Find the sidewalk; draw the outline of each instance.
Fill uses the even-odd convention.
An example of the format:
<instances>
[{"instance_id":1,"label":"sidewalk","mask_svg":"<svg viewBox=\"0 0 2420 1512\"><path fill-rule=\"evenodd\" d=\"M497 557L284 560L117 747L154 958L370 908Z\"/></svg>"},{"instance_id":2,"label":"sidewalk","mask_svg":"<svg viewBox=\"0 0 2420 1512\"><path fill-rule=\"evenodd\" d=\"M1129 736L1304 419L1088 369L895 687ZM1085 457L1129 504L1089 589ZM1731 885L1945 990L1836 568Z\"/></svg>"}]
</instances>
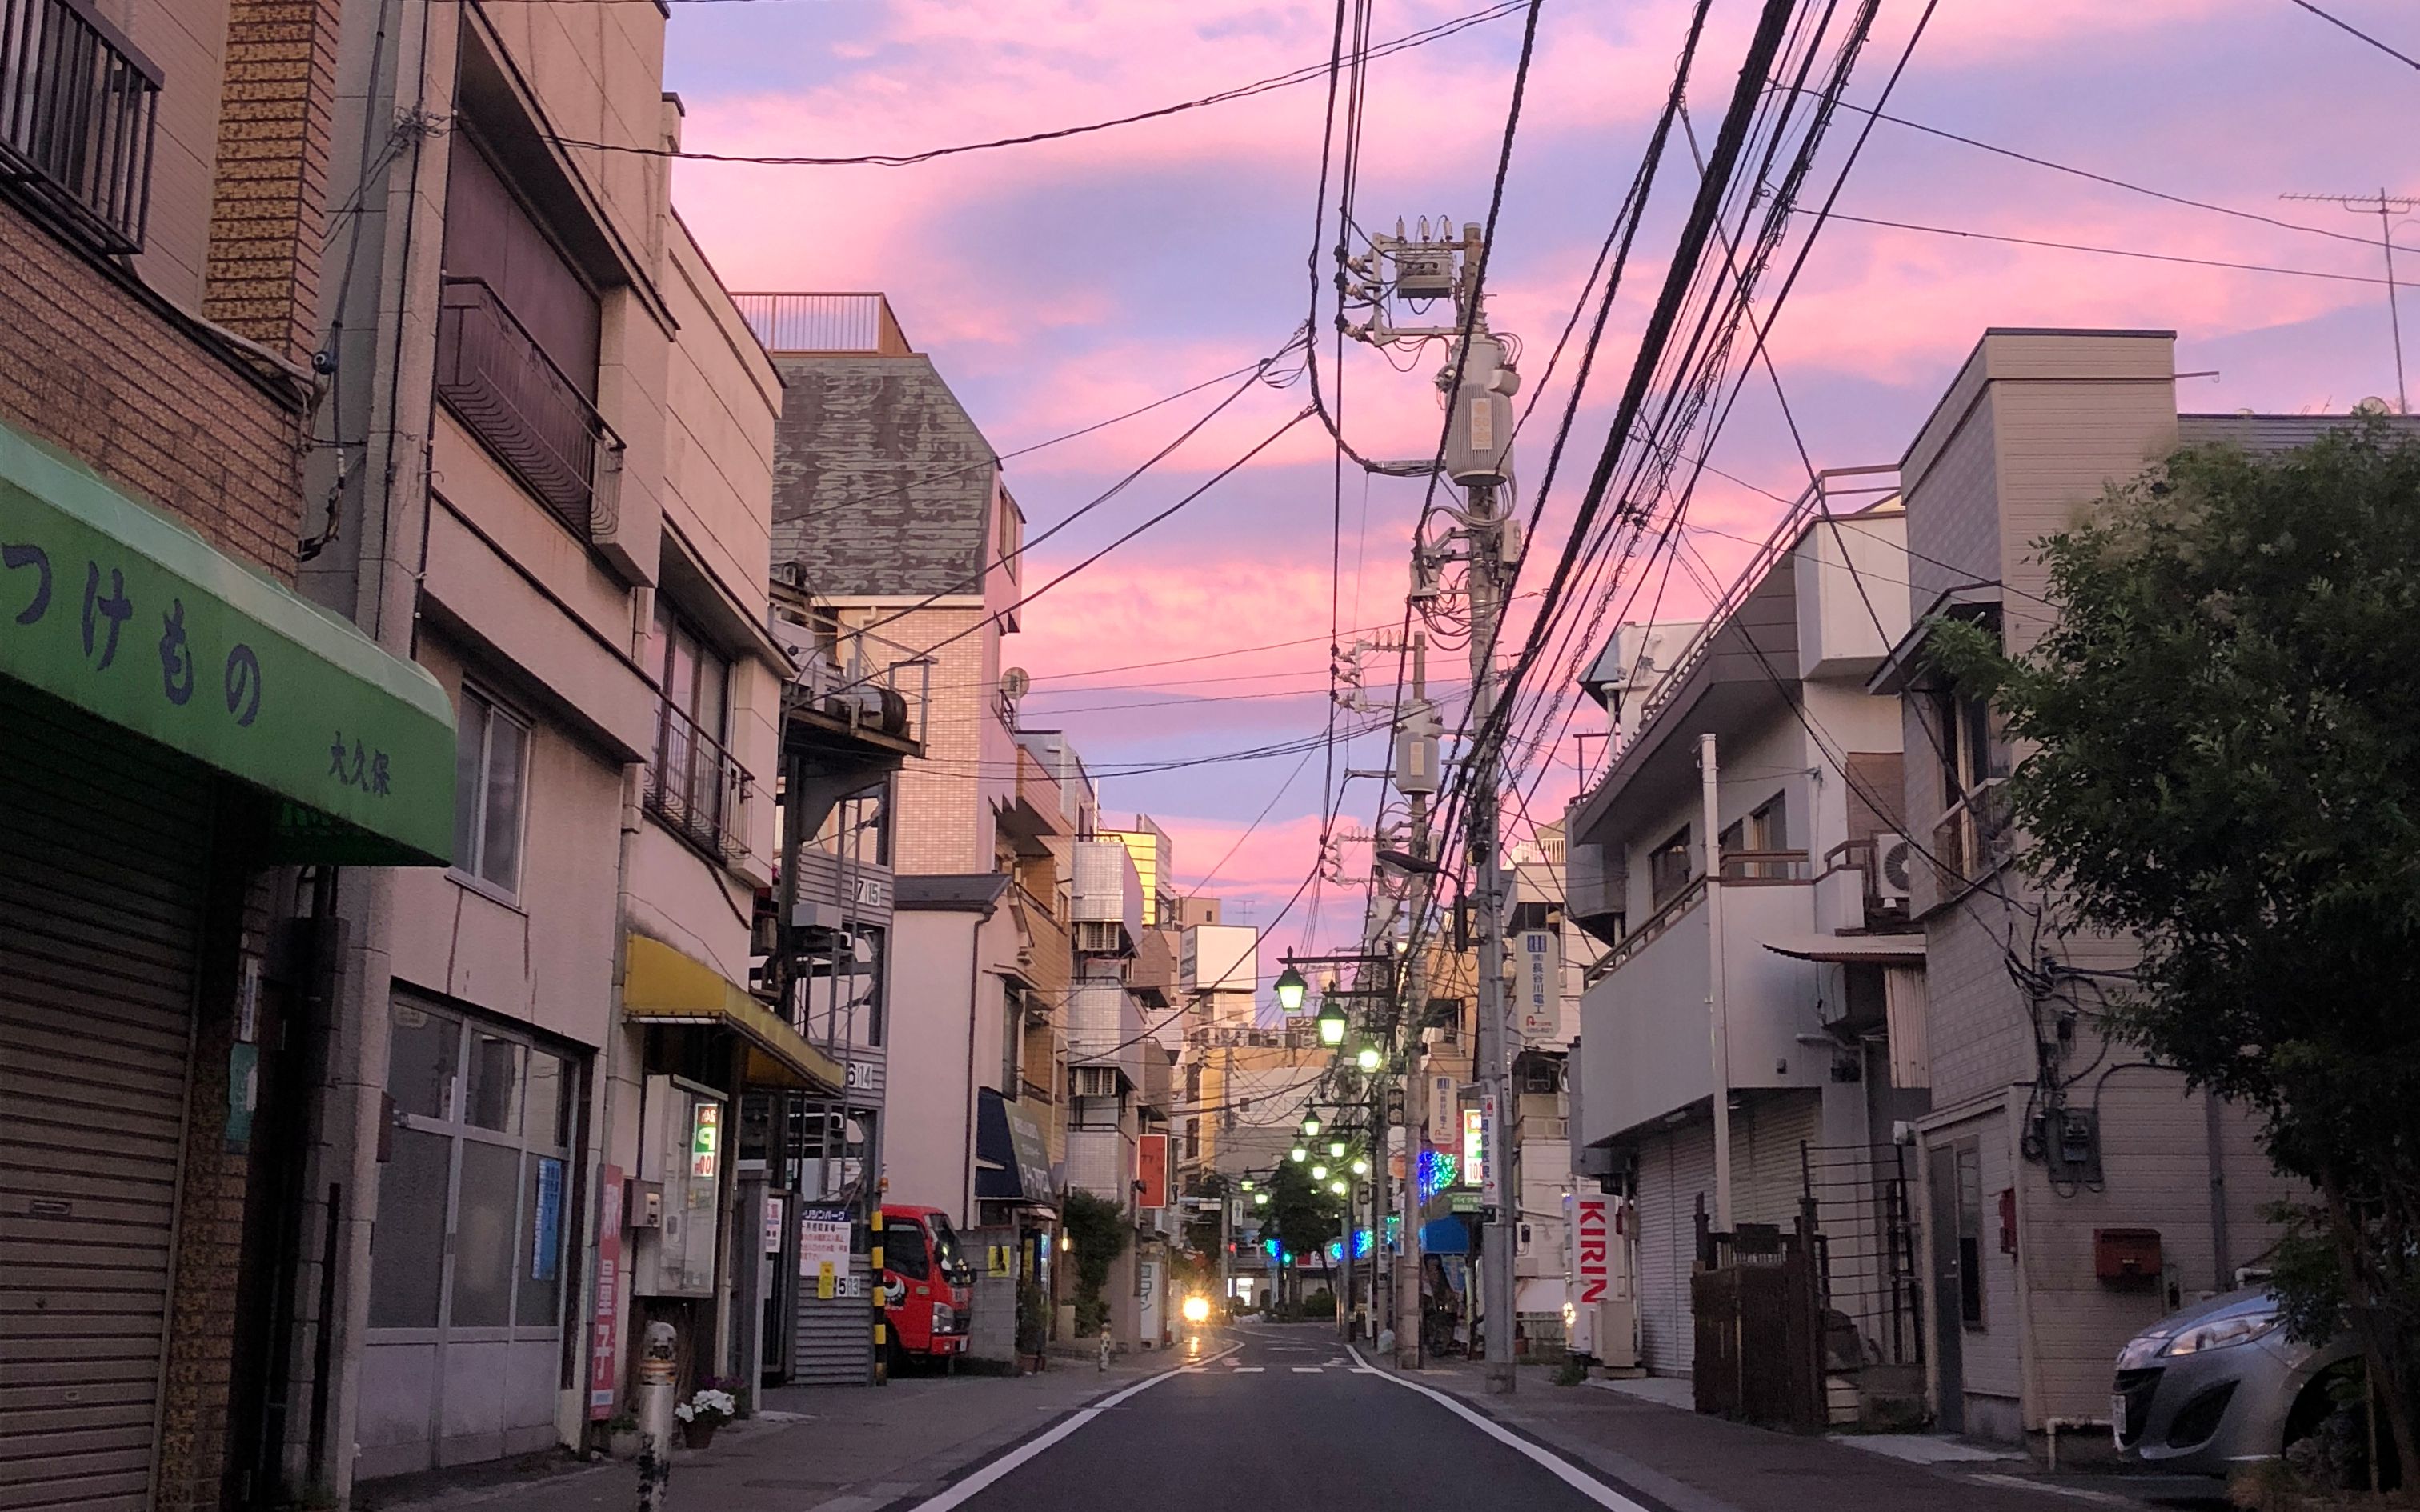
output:
<instances>
[{"instance_id":1,"label":"sidewalk","mask_svg":"<svg viewBox=\"0 0 2420 1512\"><path fill-rule=\"evenodd\" d=\"M2091 1504L2112 1508L2226 1506L2223 1489L2214 1481L2101 1474L2043 1475L2023 1458L1920 1464L1855 1447L1847 1439L1802 1437L1700 1415L1636 1392L1557 1386L1545 1367L1522 1367L1513 1396L1489 1396L1480 1366L1457 1360L1405 1373L1362 1350L1365 1359L1392 1374L1446 1394L1671 1512L2042 1512Z\"/></svg>"},{"instance_id":2,"label":"sidewalk","mask_svg":"<svg viewBox=\"0 0 2420 1512\"><path fill-rule=\"evenodd\" d=\"M905 1497L929 1495L955 1474L1096 1398L1188 1362L1178 1350L1119 1359L1107 1372L1054 1357L1043 1374L1030 1377L909 1377L879 1388L768 1388L759 1416L725 1428L707 1451L677 1450L665 1512L873 1512ZM431 1484L428 1477L363 1488L354 1504L366 1512L619 1512L636 1504L636 1469L630 1463L561 1458L520 1472L491 1468L467 1472L450 1484ZM1205 1354L1224 1346L1205 1341Z\"/></svg>"}]
</instances>

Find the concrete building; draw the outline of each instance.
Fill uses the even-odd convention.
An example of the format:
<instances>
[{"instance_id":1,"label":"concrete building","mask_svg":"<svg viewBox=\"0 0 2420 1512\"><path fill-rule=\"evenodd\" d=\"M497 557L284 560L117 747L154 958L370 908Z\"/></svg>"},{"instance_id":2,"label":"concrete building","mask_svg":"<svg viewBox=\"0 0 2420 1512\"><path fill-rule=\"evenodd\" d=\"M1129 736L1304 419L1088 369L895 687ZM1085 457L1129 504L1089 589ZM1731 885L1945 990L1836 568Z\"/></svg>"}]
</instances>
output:
<instances>
[{"instance_id":1,"label":"concrete building","mask_svg":"<svg viewBox=\"0 0 2420 1512\"><path fill-rule=\"evenodd\" d=\"M1621 1202L1615 1270L1636 1273L1637 1361L1655 1374L1689 1374L1695 1343L1690 1288L1705 1232L1734 1233L1761 1224L1790 1231L1805 1210L1834 1233L1831 1303L1869 1335L1912 1343L1911 1290L1875 1290L1855 1250L1872 1227L1876 1183L1896 1180L1895 1163L1877 1169L1871 1148L1889 1151L1893 1121L1922 1111L1921 1083L1893 1080L1882 1005L1884 966L1921 961L1921 942L1874 934L1902 918L1877 882L1872 850L1900 822L1869 800L1897 793L1900 734L1896 705L1863 687L1906 623L1895 600L1868 609L1859 574L1898 575L1903 523L1885 470L1828 474L1796 504L1690 642L1676 645L1644 692L1618 701L1625 741L1569 813L1572 919L1608 946L1586 974L1576 1057L1581 1165ZM1601 1357L1620 1360L1630 1322L1618 1308L1591 1321ZM1704 823L1700 738L1713 738L1717 796L1713 836ZM1716 1112L1728 1113L1728 1151L1717 1143Z\"/></svg>"},{"instance_id":2,"label":"concrete building","mask_svg":"<svg viewBox=\"0 0 2420 1512\"><path fill-rule=\"evenodd\" d=\"M1871 685L1898 700L1903 722L1906 831L1916 846L1908 905L1926 955L1922 1026L1931 1111L1914 1122L1929 1306L1924 1322L1934 1419L1943 1427L2014 1443L2042 1433L2053 1419L2104 1418L2112 1357L2129 1335L2182 1303L2226 1287L2272 1242L2261 1209L2285 1192L2255 1143L2252 1120L2101 1039L2088 970L2125 968L2133 955L2126 943L2037 929L2060 909L2010 865L2022 846L1994 794L2021 753L2000 736L1989 711L1926 674L1922 651L1931 627L1951 618L1983 625L2018 653L2037 642L2054 616L2035 542L2068 526L2113 483L2133 477L2182 443L2223 440L2256 450L2301 444L2340 421L2327 416L2180 415L2170 332L1988 330L1900 463L1907 517L1902 565L1873 578L1904 577L1913 624ZM2114 1263L2112 1244L2127 1245L2133 1265Z\"/></svg>"},{"instance_id":3,"label":"concrete building","mask_svg":"<svg viewBox=\"0 0 2420 1512\"><path fill-rule=\"evenodd\" d=\"M40 0L8 12L0 195L0 1505L212 1509L235 1488L267 1502L343 1473L349 1425L325 1431L309 1301L296 1303L293 1257L332 1239L366 1240L367 1213L352 1169L318 1160L310 1135L325 1064L344 1062L359 1033L334 985L333 907L370 894L390 865L433 880L456 851L454 710L434 677L410 660L409 614L377 641L306 604L295 584L324 520L308 480L328 162L340 154L334 8L262 4L88 6ZM334 1213L306 1199L334 1181L343 1198Z\"/></svg>"},{"instance_id":4,"label":"concrete building","mask_svg":"<svg viewBox=\"0 0 2420 1512\"><path fill-rule=\"evenodd\" d=\"M347 131L395 150L336 154L338 220L322 314L331 375L306 583L317 596L434 672L464 730L452 871L382 877L337 901L350 930L346 987L365 1029L333 1067L314 1193L345 1192L329 1329L344 1371L326 1418L334 1441L359 1447L334 1485L585 1443L627 1399L630 1331L657 1319L679 1330L684 1377L737 1374L756 1360L756 1245L741 1242L735 1132L750 1091L841 1091L841 1067L752 994L755 902L775 878L775 810L793 659L768 631L770 497L782 381L675 215L660 149L678 147L680 108L660 91L664 18L617 8L466 10L403 7L399 21L365 10L341 38ZM554 123L569 121L635 151L576 154L559 145ZM408 129L430 115L450 122L442 137ZM320 1294L310 1260L297 1290Z\"/></svg>"}]
</instances>

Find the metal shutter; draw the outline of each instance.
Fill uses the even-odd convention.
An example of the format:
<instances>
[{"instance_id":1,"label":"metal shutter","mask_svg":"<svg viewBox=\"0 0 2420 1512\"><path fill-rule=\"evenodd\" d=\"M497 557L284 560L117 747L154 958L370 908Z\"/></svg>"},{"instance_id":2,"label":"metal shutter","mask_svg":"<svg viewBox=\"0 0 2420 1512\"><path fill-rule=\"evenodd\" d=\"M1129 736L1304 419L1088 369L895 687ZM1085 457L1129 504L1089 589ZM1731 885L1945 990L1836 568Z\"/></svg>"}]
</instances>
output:
<instances>
[{"instance_id":1,"label":"metal shutter","mask_svg":"<svg viewBox=\"0 0 2420 1512\"><path fill-rule=\"evenodd\" d=\"M873 1370L871 1274L868 1256L852 1255L850 1273L857 1280L858 1295L822 1300L815 1298L812 1282L801 1282L798 1306L795 1358L791 1385L863 1385L871 1382Z\"/></svg>"},{"instance_id":2,"label":"metal shutter","mask_svg":"<svg viewBox=\"0 0 2420 1512\"><path fill-rule=\"evenodd\" d=\"M1640 1153L1637 1203L1638 1311L1645 1365L1655 1376L1686 1376L1694 1361L1694 1323L1689 1288L1696 1253L1695 1214L1698 1196L1703 1194L1711 1207L1714 1185L1712 1124L1692 1123L1643 1144Z\"/></svg>"},{"instance_id":3,"label":"metal shutter","mask_svg":"<svg viewBox=\"0 0 2420 1512\"><path fill-rule=\"evenodd\" d=\"M1734 1222L1773 1224L1789 1233L1796 1223L1805 1184L1802 1147L1821 1143L1821 1093L1812 1089L1779 1089L1748 1094L1733 1119Z\"/></svg>"},{"instance_id":4,"label":"metal shutter","mask_svg":"<svg viewBox=\"0 0 2420 1512\"><path fill-rule=\"evenodd\" d=\"M1 679L0 683L0 1505L94 1511L147 1506L157 1435L208 842L209 780L167 754Z\"/></svg>"}]
</instances>

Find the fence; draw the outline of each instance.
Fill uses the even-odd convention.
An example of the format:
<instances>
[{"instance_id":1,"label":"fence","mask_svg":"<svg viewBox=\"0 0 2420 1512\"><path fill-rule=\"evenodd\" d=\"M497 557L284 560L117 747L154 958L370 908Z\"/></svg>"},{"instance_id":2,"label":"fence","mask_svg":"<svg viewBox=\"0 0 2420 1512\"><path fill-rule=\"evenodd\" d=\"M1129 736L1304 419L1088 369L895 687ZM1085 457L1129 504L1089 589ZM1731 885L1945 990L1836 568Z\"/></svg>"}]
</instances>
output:
<instances>
[{"instance_id":1,"label":"fence","mask_svg":"<svg viewBox=\"0 0 2420 1512\"><path fill-rule=\"evenodd\" d=\"M1812 1257L1811 1234L1803 1218L1794 1234L1771 1226L1740 1224L1732 1233L1700 1231L1701 1266L1690 1278L1696 1351L1692 1370L1694 1403L1697 1412L1809 1433L1823 1431L1827 1422L1823 1361L1823 1316Z\"/></svg>"},{"instance_id":2,"label":"fence","mask_svg":"<svg viewBox=\"0 0 2420 1512\"><path fill-rule=\"evenodd\" d=\"M1802 1180L1807 1207L1815 1215L1814 1263L1823 1304L1832 1321L1827 1351L1833 1369L1853 1369L1873 1365L1920 1365L1923 1361L1920 1301L1904 1150L1894 1145L1818 1146L1802 1144ZM1854 1342L1839 1335L1843 1325L1854 1331Z\"/></svg>"}]
</instances>

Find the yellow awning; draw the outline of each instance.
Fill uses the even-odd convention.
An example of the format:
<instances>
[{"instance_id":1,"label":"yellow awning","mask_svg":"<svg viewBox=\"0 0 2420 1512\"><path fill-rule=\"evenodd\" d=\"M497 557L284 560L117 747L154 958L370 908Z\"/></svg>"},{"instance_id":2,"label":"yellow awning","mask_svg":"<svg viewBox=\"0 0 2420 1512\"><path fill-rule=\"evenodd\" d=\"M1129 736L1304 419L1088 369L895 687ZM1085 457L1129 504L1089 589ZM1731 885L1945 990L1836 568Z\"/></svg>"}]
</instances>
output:
<instances>
[{"instance_id":1,"label":"yellow awning","mask_svg":"<svg viewBox=\"0 0 2420 1512\"><path fill-rule=\"evenodd\" d=\"M739 1037L748 1047L746 1085L839 1093L845 1076L840 1063L815 1047L752 995L707 965L661 942L634 933L628 937L628 968L624 990L624 1017L631 1023L720 1027Z\"/></svg>"}]
</instances>

